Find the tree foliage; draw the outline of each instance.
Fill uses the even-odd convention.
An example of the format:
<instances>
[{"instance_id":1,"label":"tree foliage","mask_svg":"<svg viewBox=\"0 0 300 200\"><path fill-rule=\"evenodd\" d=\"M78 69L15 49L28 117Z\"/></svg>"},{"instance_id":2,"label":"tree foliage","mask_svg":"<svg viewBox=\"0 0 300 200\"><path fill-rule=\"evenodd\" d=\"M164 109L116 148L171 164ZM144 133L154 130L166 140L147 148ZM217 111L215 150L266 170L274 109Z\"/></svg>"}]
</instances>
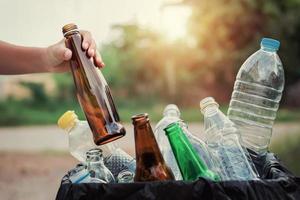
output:
<instances>
[{"instance_id":1,"label":"tree foliage","mask_svg":"<svg viewBox=\"0 0 300 200\"><path fill-rule=\"evenodd\" d=\"M220 88L227 93L230 93L228 89L234 80L234 76L245 59L259 47L259 41L261 37L271 37L280 40L281 44L279 54L283 62L286 76L286 94L284 98L288 104L295 97L295 88L294 84L299 83L300 75L300 69L299 65L300 61L299 51L300 39L300 0L289 0L285 1L275 0L266 1L260 0L215 0L203 1L185 1L192 5L193 11L189 26L190 32L197 41L197 48L201 50L199 53L204 58L199 65L205 65L213 69L213 74L216 85L221 85L226 88ZM212 86L218 90L219 86Z\"/></svg>"},{"instance_id":2,"label":"tree foliage","mask_svg":"<svg viewBox=\"0 0 300 200\"><path fill-rule=\"evenodd\" d=\"M117 39L102 47L102 53L107 66L105 72L112 87L118 94L125 98L132 97L163 100L170 102L195 105L199 99L209 95L214 96L218 101L228 102L231 94L236 73L246 58L259 48L260 37L271 37L281 40L281 46L279 54L283 62L286 74L286 90L289 91L295 83L299 82L300 74L299 60L300 28L300 0L294 0L283 1L277 0L265 1L261 0L189 0L183 2L192 7L192 15L189 20L188 27L189 36L194 40L191 46L189 39L176 41L168 44L160 34L142 28L135 24L114 26L114 29L120 31L120 35ZM295 98L285 94L285 99Z\"/></svg>"}]
</instances>

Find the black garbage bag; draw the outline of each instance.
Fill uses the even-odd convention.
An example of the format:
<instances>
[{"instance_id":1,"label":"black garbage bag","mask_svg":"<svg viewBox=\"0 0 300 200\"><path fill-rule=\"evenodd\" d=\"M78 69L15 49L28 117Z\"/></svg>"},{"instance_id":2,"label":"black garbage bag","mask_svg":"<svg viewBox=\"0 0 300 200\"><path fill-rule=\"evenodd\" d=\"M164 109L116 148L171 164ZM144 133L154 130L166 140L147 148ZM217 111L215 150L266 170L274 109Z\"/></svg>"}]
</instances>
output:
<instances>
[{"instance_id":1,"label":"black garbage bag","mask_svg":"<svg viewBox=\"0 0 300 200\"><path fill-rule=\"evenodd\" d=\"M300 178L296 177L283 166L280 163L274 154L269 153L262 157L256 158L255 163L261 176L262 180L244 181L229 181L215 182L202 178L194 182L176 181L153 182L141 183L119 184L102 184L94 183L72 184L69 179L69 173L63 178L59 190L56 197L56 200L109 200L113 200L117 199L121 200L134 199L153 200L166 199L178 200L207 199L241 199L245 200L249 199L258 200L269 200L300 199Z\"/></svg>"},{"instance_id":2,"label":"black garbage bag","mask_svg":"<svg viewBox=\"0 0 300 200\"><path fill-rule=\"evenodd\" d=\"M281 164L279 160L274 153L267 153L266 155L260 156L259 156L254 152L248 149L247 150L251 156L251 158L261 179L276 179L280 177L288 177L293 178L294 176L288 169Z\"/></svg>"}]
</instances>

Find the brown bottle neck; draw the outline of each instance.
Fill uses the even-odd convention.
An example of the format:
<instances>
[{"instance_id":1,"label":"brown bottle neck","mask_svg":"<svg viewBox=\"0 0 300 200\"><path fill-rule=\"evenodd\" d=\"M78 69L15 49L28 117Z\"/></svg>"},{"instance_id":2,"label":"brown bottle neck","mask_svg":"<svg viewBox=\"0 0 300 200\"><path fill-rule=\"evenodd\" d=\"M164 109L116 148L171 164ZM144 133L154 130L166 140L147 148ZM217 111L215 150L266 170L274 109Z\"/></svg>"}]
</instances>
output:
<instances>
[{"instance_id":1,"label":"brown bottle neck","mask_svg":"<svg viewBox=\"0 0 300 200\"><path fill-rule=\"evenodd\" d=\"M143 118L145 119L140 119L134 120L133 118L134 132L135 137L136 157L138 163L140 159L141 159L145 158L144 154L150 154L154 157L155 157L156 164L160 162L164 163L162 156L157 143L156 141L148 118Z\"/></svg>"},{"instance_id":2,"label":"brown bottle neck","mask_svg":"<svg viewBox=\"0 0 300 200\"><path fill-rule=\"evenodd\" d=\"M78 28L76 24L70 23L71 24L67 24L63 26L62 31L65 38L66 36L66 38L71 35L78 34L79 34L79 32Z\"/></svg>"},{"instance_id":3,"label":"brown bottle neck","mask_svg":"<svg viewBox=\"0 0 300 200\"><path fill-rule=\"evenodd\" d=\"M78 35L76 34L80 35L79 32L79 30L71 30L63 34L65 38L69 38L70 37L73 35Z\"/></svg>"}]
</instances>

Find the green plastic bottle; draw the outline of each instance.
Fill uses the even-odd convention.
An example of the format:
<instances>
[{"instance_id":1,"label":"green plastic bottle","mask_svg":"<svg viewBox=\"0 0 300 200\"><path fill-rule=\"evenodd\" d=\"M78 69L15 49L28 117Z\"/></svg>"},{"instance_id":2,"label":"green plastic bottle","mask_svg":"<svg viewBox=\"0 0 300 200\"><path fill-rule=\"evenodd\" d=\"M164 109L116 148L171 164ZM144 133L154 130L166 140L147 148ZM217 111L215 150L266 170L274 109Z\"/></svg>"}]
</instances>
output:
<instances>
[{"instance_id":1,"label":"green plastic bottle","mask_svg":"<svg viewBox=\"0 0 300 200\"><path fill-rule=\"evenodd\" d=\"M168 138L175 157L179 167L184 180L189 181L195 181L200 177L204 177L216 181L220 180L219 176L213 172L208 169L204 162L199 156L196 151L187 138L183 132L179 124L176 122L167 126L164 130Z\"/></svg>"}]
</instances>

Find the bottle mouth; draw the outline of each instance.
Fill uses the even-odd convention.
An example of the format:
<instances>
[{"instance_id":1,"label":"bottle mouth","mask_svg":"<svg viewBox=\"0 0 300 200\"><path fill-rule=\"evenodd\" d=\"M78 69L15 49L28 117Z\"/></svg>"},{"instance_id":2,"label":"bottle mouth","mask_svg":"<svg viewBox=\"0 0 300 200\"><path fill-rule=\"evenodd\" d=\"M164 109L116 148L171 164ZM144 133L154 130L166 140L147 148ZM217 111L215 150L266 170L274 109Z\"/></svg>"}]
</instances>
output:
<instances>
[{"instance_id":1,"label":"bottle mouth","mask_svg":"<svg viewBox=\"0 0 300 200\"><path fill-rule=\"evenodd\" d=\"M166 106L163 112L164 117L165 116L169 114L176 116L180 117L178 116L180 116L180 112L178 107L174 104L170 104Z\"/></svg>"},{"instance_id":2,"label":"bottle mouth","mask_svg":"<svg viewBox=\"0 0 300 200\"><path fill-rule=\"evenodd\" d=\"M67 24L63 26L62 31L64 36L65 36L71 33L75 32L79 32L77 25L73 23L69 23L71 24Z\"/></svg>"},{"instance_id":3,"label":"bottle mouth","mask_svg":"<svg viewBox=\"0 0 300 200\"><path fill-rule=\"evenodd\" d=\"M200 101L200 107L202 114L208 106L212 106L213 105L219 107L219 105L215 100L213 97L207 97L205 98Z\"/></svg>"},{"instance_id":4,"label":"bottle mouth","mask_svg":"<svg viewBox=\"0 0 300 200\"><path fill-rule=\"evenodd\" d=\"M277 40L270 38L262 38L260 45L261 45L261 48L265 49L263 50L271 51L273 52L278 50L280 46L280 42Z\"/></svg>"},{"instance_id":5,"label":"bottle mouth","mask_svg":"<svg viewBox=\"0 0 300 200\"><path fill-rule=\"evenodd\" d=\"M98 148L92 148L94 149L90 149L89 152L88 150L86 154L93 155L98 154L103 152L102 149Z\"/></svg>"},{"instance_id":6,"label":"bottle mouth","mask_svg":"<svg viewBox=\"0 0 300 200\"><path fill-rule=\"evenodd\" d=\"M123 170L118 174L117 179L119 182L125 182L123 183L128 182L132 182L134 178L134 173L131 172L127 170Z\"/></svg>"},{"instance_id":7,"label":"bottle mouth","mask_svg":"<svg viewBox=\"0 0 300 200\"><path fill-rule=\"evenodd\" d=\"M102 149L98 148L93 148L86 152L86 157L88 160L92 160L98 157L102 157L102 151L103 153Z\"/></svg>"},{"instance_id":8,"label":"bottle mouth","mask_svg":"<svg viewBox=\"0 0 300 200\"><path fill-rule=\"evenodd\" d=\"M174 122L170 124L165 128L163 130L165 131L166 135L170 135L170 134L174 133L174 131L178 130L180 127L178 122Z\"/></svg>"},{"instance_id":9,"label":"bottle mouth","mask_svg":"<svg viewBox=\"0 0 300 200\"><path fill-rule=\"evenodd\" d=\"M133 125L134 124L136 124L145 123L149 121L148 114L149 113L140 113L142 114L138 114L131 117Z\"/></svg>"}]
</instances>

